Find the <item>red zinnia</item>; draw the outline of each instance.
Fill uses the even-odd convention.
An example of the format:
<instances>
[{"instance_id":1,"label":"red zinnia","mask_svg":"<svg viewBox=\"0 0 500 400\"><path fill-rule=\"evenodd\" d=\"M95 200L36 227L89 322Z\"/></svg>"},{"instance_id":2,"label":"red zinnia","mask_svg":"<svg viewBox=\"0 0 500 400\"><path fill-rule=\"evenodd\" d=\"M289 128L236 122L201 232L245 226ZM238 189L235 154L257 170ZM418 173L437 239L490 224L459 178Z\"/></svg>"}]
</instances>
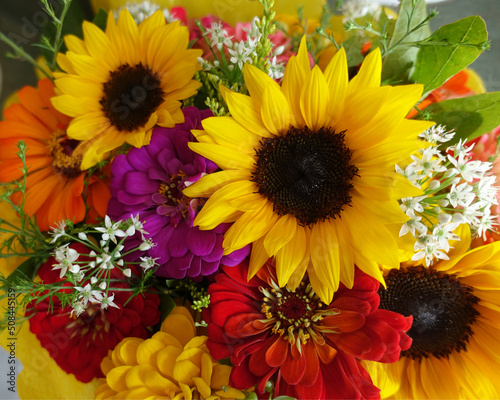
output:
<instances>
[{"instance_id":1,"label":"red zinnia","mask_svg":"<svg viewBox=\"0 0 500 400\"><path fill-rule=\"evenodd\" d=\"M47 297L38 303L32 302L27 307L26 315L30 317L30 329L40 341L42 346L48 350L50 355L65 372L74 374L79 381L88 382L97 377L103 376L100 366L102 360L124 337L133 337L146 338L150 335L147 328L159 322L159 295L148 293L136 295L129 301L132 292L112 289L127 287L126 281L115 283L109 290L109 296L114 295L114 301L120 308L109 307L105 311L98 305L93 305L77 317L72 311L72 307L62 307L59 299L53 295L51 300ZM47 284L61 281L58 270L53 270L52 265L58 263L52 257L40 267L39 274L40 280ZM76 244L69 246L82 253L89 253L88 249L84 245ZM117 268L111 270L114 279L126 279ZM70 283L63 285L68 287L67 291L72 290ZM86 257L80 256L81 261Z\"/></svg>"},{"instance_id":2,"label":"red zinnia","mask_svg":"<svg viewBox=\"0 0 500 400\"><path fill-rule=\"evenodd\" d=\"M359 399L379 397L379 389L374 386L368 374L358 360L371 360L383 362L394 362L399 359L400 351L410 348L411 340L405 333L411 326L411 317L406 318L399 314L379 309L378 282L357 269L352 290L341 285L330 305L324 305L305 279L295 290L278 287L274 267L268 263L254 278L247 282L248 265L243 263L235 267L225 268L208 290L211 299L210 306L203 315L208 324L208 346L215 360L230 357L233 367L229 385L243 390L256 385L258 394L264 393L264 385L272 376L275 383L275 395L286 395L298 398L331 399Z\"/></svg>"}]
</instances>

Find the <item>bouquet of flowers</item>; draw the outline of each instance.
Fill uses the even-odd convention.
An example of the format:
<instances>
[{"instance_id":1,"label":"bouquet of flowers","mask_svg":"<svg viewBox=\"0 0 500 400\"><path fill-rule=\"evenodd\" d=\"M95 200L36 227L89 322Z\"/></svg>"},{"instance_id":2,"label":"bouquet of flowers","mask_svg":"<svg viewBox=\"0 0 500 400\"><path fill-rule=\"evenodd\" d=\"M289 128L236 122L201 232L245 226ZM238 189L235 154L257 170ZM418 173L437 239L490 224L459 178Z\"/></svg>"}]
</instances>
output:
<instances>
[{"instance_id":1,"label":"bouquet of flowers","mask_svg":"<svg viewBox=\"0 0 500 400\"><path fill-rule=\"evenodd\" d=\"M0 39L11 47L13 56L32 62L40 78L36 86L25 86L7 100L0 125L1 239L0 287L3 311L1 343L8 353L7 392L16 392L19 398L174 399L398 399L499 398L500 392L500 246L497 231L499 210L496 178L500 116L500 93L486 93L478 76L467 68L489 45L483 19L472 16L430 32L429 22L437 12L427 12L425 0L401 0L398 11L364 0L296 2L266 0L231 2L160 1L156 2L92 1L95 16L83 15L71 0L40 1L48 23L39 43L40 58L32 58L14 36L0 33Z\"/></svg>"}]
</instances>

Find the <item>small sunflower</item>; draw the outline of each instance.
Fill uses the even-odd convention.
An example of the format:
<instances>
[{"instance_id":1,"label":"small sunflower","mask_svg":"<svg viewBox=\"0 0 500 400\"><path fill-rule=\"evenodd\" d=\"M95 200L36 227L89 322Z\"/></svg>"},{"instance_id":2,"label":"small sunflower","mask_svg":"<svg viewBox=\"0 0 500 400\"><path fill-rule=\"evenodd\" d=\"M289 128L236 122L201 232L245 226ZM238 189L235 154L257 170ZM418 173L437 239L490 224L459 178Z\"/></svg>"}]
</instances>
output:
<instances>
[{"instance_id":1,"label":"small sunflower","mask_svg":"<svg viewBox=\"0 0 500 400\"><path fill-rule=\"evenodd\" d=\"M381 86L381 56L378 49L368 55L356 77L349 81L346 53L340 50L328 65L324 74L317 65L311 69L304 39L297 55L289 60L281 86L251 64L244 67L245 82L250 96L235 93L221 86L221 90L232 117L214 117L203 120L204 131L195 132L199 143L189 143L192 149L220 166L224 170L207 175L183 192L190 197L210 197L195 220L201 229L211 229L223 222L235 222L225 235L224 244L226 254L253 242L249 277L254 276L270 257L275 256L279 286L297 287L307 269L312 287L325 303L330 302L341 281L348 287L352 287L354 278L354 264L371 276L383 281L378 264L394 267L398 266L396 238L387 225L404 222L406 218L396 199L420 194L405 178L395 172L394 164L423 146L416 140L419 133L431 126L432 122L406 120L405 116L422 95L422 85Z\"/></svg>"},{"instance_id":2,"label":"small sunflower","mask_svg":"<svg viewBox=\"0 0 500 400\"><path fill-rule=\"evenodd\" d=\"M112 13L108 16L106 32L101 31L95 24L87 22L83 23L84 41L72 35L65 37L68 53L58 55L58 63L65 73L55 73L55 83L61 94L53 99L54 106L60 111L74 118L68 129L68 137L86 142L81 169L87 169L106 157L108 152L126 143L139 147L149 143L153 126L171 127L184 121L180 101L193 96L201 84L192 79L196 71L200 69L197 59L201 54L201 50L188 50L189 34L187 27L181 27L179 21L167 24L161 10L137 26L127 10L123 10L116 23Z\"/></svg>"},{"instance_id":3,"label":"small sunflower","mask_svg":"<svg viewBox=\"0 0 500 400\"><path fill-rule=\"evenodd\" d=\"M401 270L391 270L386 278L387 290L379 289L382 308L413 317L413 326L407 333L413 340L410 348L402 352L399 361L393 364L365 363L375 385L380 388L382 398L409 399L498 399L500 395L500 288L498 284L500 277L500 242L495 242L466 252L458 250L447 260L443 260L430 267L402 265ZM461 248L466 250L462 243Z\"/></svg>"}]
</instances>

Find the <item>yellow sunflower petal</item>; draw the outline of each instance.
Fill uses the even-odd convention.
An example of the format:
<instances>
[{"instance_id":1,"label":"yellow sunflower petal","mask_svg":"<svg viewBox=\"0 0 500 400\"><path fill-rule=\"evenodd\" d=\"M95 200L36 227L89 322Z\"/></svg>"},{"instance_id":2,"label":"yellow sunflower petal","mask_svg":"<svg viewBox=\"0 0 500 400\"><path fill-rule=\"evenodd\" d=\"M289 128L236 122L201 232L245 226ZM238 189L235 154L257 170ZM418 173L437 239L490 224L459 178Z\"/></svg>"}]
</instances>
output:
<instances>
[{"instance_id":1,"label":"yellow sunflower petal","mask_svg":"<svg viewBox=\"0 0 500 400\"><path fill-rule=\"evenodd\" d=\"M191 142L188 144L190 149L199 154L212 160L222 169L233 169L252 170L254 163L253 157L243 153L239 153L235 151L228 151L227 147L216 144L204 143L197 143Z\"/></svg>"},{"instance_id":2,"label":"yellow sunflower petal","mask_svg":"<svg viewBox=\"0 0 500 400\"><path fill-rule=\"evenodd\" d=\"M315 66L304 84L300 98L300 106L305 122L310 129L314 131L325 125L326 113L329 106L330 96L326 81L319 67Z\"/></svg>"},{"instance_id":3,"label":"yellow sunflower petal","mask_svg":"<svg viewBox=\"0 0 500 400\"><path fill-rule=\"evenodd\" d=\"M328 111L334 122L337 122L342 114L344 109L347 92L348 82L348 67L346 54L344 48L341 48L329 63L324 73L325 79L330 92L330 103Z\"/></svg>"},{"instance_id":4,"label":"yellow sunflower petal","mask_svg":"<svg viewBox=\"0 0 500 400\"><path fill-rule=\"evenodd\" d=\"M291 57L289 61L284 75L281 89L290 107L291 113L290 119L293 126L299 128L305 126L305 121L300 108L300 96L296 95L301 92L302 88L306 79L306 74L300 67L295 57Z\"/></svg>"},{"instance_id":5,"label":"yellow sunflower petal","mask_svg":"<svg viewBox=\"0 0 500 400\"><path fill-rule=\"evenodd\" d=\"M350 94L363 91L367 89L379 87L381 82L382 63L380 49L377 47L374 51L370 52L363 62L358 73L349 83L348 90Z\"/></svg>"},{"instance_id":6,"label":"yellow sunflower petal","mask_svg":"<svg viewBox=\"0 0 500 400\"><path fill-rule=\"evenodd\" d=\"M262 98L267 87L270 86L275 90L279 90L280 88L278 84L268 75L264 72L258 68L250 64L246 63L243 69L244 77L246 86L251 97L259 102L262 102Z\"/></svg>"},{"instance_id":7,"label":"yellow sunflower petal","mask_svg":"<svg viewBox=\"0 0 500 400\"><path fill-rule=\"evenodd\" d=\"M282 287L287 283L294 272L301 266L304 273L309 260L304 260L305 258L308 245L305 229L309 229L297 225L293 230L293 236L282 246L277 250L269 253L272 254L276 254L276 271L278 280L278 284ZM292 286L296 286L296 281L290 285ZM294 221L288 221L289 223ZM266 238L269 236L269 233Z\"/></svg>"},{"instance_id":8,"label":"yellow sunflower petal","mask_svg":"<svg viewBox=\"0 0 500 400\"><path fill-rule=\"evenodd\" d=\"M311 256L311 262L318 278L323 284L334 291L338 289L340 278L340 250L336 232L329 220L317 223L312 227L310 240ZM317 289L313 286L315 290Z\"/></svg>"},{"instance_id":9,"label":"yellow sunflower petal","mask_svg":"<svg viewBox=\"0 0 500 400\"><path fill-rule=\"evenodd\" d=\"M237 181L235 182L229 183L214 193L207 201L195 219L194 224L200 226L201 229L212 229L224 222L232 222L232 216L239 216L241 212L229 204L230 201L240 196L252 193L255 189L254 183L249 181Z\"/></svg>"},{"instance_id":10,"label":"yellow sunflower petal","mask_svg":"<svg viewBox=\"0 0 500 400\"><path fill-rule=\"evenodd\" d=\"M290 125L290 119L291 113L286 98L279 89L270 85L265 88L262 100L261 116L264 124L269 131L275 135L283 134L287 132Z\"/></svg>"},{"instance_id":11,"label":"yellow sunflower petal","mask_svg":"<svg viewBox=\"0 0 500 400\"><path fill-rule=\"evenodd\" d=\"M224 254L228 254L236 250L240 249L265 235L276 222L278 218L276 214L273 211L272 206L265 202L264 206L259 209L247 212L240 217L229 229L225 234L223 244L224 250Z\"/></svg>"},{"instance_id":12,"label":"yellow sunflower petal","mask_svg":"<svg viewBox=\"0 0 500 400\"><path fill-rule=\"evenodd\" d=\"M228 170L226 171L219 171L212 174L208 174L204 176L198 181L183 190L184 195L192 198L195 197L209 197L219 189L229 183L238 181L249 180L251 179L251 174L249 171L241 170Z\"/></svg>"},{"instance_id":13,"label":"yellow sunflower petal","mask_svg":"<svg viewBox=\"0 0 500 400\"><path fill-rule=\"evenodd\" d=\"M202 123L203 127L216 142L221 145L228 145L240 151L253 155L255 154L255 148L258 144L261 137L251 132L231 117L211 117L203 120Z\"/></svg>"},{"instance_id":14,"label":"yellow sunflower petal","mask_svg":"<svg viewBox=\"0 0 500 400\"><path fill-rule=\"evenodd\" d=\"M233 92L221 85L219 88L220 92L226 103L233 118L239 123L255 134L264 137L270 137L271 135L264 126L260 113L260 108L257 102L253 100L248 96Z\"/></svg>"},{"instance_id":15,"label":"yellow sunflower petal","mask_svg":"<svg viewBox=\"0 0 500 400\"><path fill-rule=\"evenodd\" d=\"M286 215L279 218L274 226L270 229L265 238L264 242L264 246L268 254L277 254L278 250L284 246L294 237L297 227L297 222L294 216ZM283 286L281 282L279 286ZM279 279L279 273L278 276Z\"/></svg>"}]
</instances>

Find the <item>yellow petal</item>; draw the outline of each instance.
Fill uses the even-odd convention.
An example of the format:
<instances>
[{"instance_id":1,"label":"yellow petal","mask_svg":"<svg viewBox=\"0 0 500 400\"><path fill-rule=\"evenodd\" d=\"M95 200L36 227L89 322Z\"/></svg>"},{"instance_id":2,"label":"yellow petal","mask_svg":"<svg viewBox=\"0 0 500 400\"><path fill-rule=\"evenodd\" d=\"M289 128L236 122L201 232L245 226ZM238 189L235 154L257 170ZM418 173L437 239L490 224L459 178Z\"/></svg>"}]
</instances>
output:
<instances>
[{"instance_id":1,"label":"yellow petal","mask_svg":"<svg viewBox=\"0 0 500 400\"><path fill-rule=\"evenodd\" d=\"M276 223L269 231L266 236L264 242L264 247L266 248L266 252L272 256L277 254L278 250L282 248L285 245L294 237L296 229L298 225L296 218L290 215L284 215L286 216L279 217Z\"/></svg>"},{"instance_id":2,"label":"yellow petal","mask_svg":"<svg viewBox=\"0 0 500 400\"><path fill-rule=\"evenodd\" d=\"M238 181L250 181L251 177L251 171L239 170L228 170L226 171L220 171L203 176L200 180L183 190L183 194L189 197L209 197L221 188L227 184Z\"/></svg>"},{"instance_id":3,"label":"yellow petal","mask_svg":"<svg viewBox=\"0 0 500 400\"><path fill-rule=\"evenodd\" d=\"M230 205L228 202L238 197L250 193L256 190L254 183L249 181L236 181L226 185L213 194L207 201L195 219L194 224L200 226L201 229L212 229L224 222L233 222L233 217L241 215L240 211Z\"/></svg>"},{"instance_id":4,"label":"yellow petal","mask_svg":"<svg viewBox=\"0 0 500 400\"><path fill-rule=\"evenodd\" d=\"M291 57L287 64L282 83L281 89L290 107L291 114L290 119L292 125L297 128L301 128L305 126L305 121L300 108L300 97L298 94L302 92L302 88L304 85L307 75L299 66L295 57Z\"/></svg>"},{"instance_id":5,"label":"yellow petal","mask_svg":"<svg viewBox=\"0 0 500 400\"><path fill-rule=\"evenodd\" d=\"M363 91L367 89L379 87L381 82L382 63L380 49L377 47L374 51L370 52L363 62L358 74L349 82L348 90L350 94Z\"/></svg>"},{"instance_id":6,"label":"yellow petal","mask_svg":"<svg viewBox=\"0 0 500 400\"><path fill-rule=\"evenodd\" d=\"M314 131L325 125L326 113L330 100L330 94L323 74L318 66L315 66L305 83L300 96L300 107L307 126Z\"/></svg>"},{"instance_id":7,"label":"yellow petal","mask_svg":"<svg viewBox=\"0 0 500 400\"><path fill-rule=\"evenodd\" d=\"M294 218L290 217L291 221L289 222L295 222L296 227L293 230L293 237L279 249L277 253L272 253L276 255L276 271L279 285L282 287L287 283L294 272L300 267L304 272L310 259L305 259L308 248L308 244L305 230L310 228L305 228L297 225L297 223ZM289 286L295 286L296 282L292 282ZM266 238L270 235L268 234Z\"/></svg>"},{"instance_id":8,"label":"yellow petal","mask_svg":"<svg viewBox=\"0 0 500 400\"><path fill-rule=\"evenodd\" d=\"M265 88L262 100L261 116L264 124L269 131L275 135L284 134L288 131L291 120L290 121L291 112L286 98L280 90L279 87L275 87L270 85Z\"/></svg>"},{"instance_id":9,"label":"yellow petal","mask_svg":"<svg viewBox=\"0 0 500 400\"><path fill-rule=\"evenodd\" d=\"M188 145L191 150L213 161L222 169L232 169L253 170L254 166L254 158L244 153L239 153L221 145L215 144L190 142Z\"/></svg>"},{"instance_id":10,"label":"yellow petal","mask_svg":"<svg viewBox=\"0 0 500 400\"><path fill-rule=\"evenodd\" d=\"M236 250L240 249L265 235L276 222L279 217L273 212L271 203L265 203L262 208L252 211L244 213L229 229L225 234L223 244L224 250L224 254L228 254Z\"/></svg>"},{"instance_id":11,"label":"yellow petal","mask_svg":"<svg viewBox=\"0 0 500 400\"><path fill-rule=\"evenodd\" d=\"M269 85L275 90L279 90L279 85L268 75L264 72L258 68L250 64L246 63L244 66L243 70L245 82L249 93L252 98L262 104L262 98L265 90Z\"/></svg>"},{"instance_id":12,"label":"yellow petal","mask_svg":"<svg viewBox=\"0 0 500 400\"><path fill-rule=\"evenodd\" d=\"M328 110L329 115L333 118L334 123L340 119L344 109L349 77L348 76L348 67L345 49L342 47L333 58L328 65L324 73L325 79L330 92L330 104Z\"/></svg>"},{"instance_id":13,"label":"yellow petal","mask_svg":"<svg viewBox=\"0 0 500 400\"><path fill-rule=\"evenodd\" d=\"M323 284L334 291L338 290L340 274L339 254L340 250L336 232L329 219L313 224L311 232L310 244L311 254L311 262L318 278Z\"/></svg>"},{"instance_id":14,"label":"yellow petal","mask_svg":"<svg viewBox=\"0 0 500 400\"><path fill-rule=\"evenodd\" d=\"M251 97L238 93L233 92L221 85L220 84L219 89L225 101L233 118L239 123L255 134L256 134L262 137L272 137L271 133L266 129L263 123L260 112L260 106L258 102L253 100Z\"/></svg>"}]
</instances>

